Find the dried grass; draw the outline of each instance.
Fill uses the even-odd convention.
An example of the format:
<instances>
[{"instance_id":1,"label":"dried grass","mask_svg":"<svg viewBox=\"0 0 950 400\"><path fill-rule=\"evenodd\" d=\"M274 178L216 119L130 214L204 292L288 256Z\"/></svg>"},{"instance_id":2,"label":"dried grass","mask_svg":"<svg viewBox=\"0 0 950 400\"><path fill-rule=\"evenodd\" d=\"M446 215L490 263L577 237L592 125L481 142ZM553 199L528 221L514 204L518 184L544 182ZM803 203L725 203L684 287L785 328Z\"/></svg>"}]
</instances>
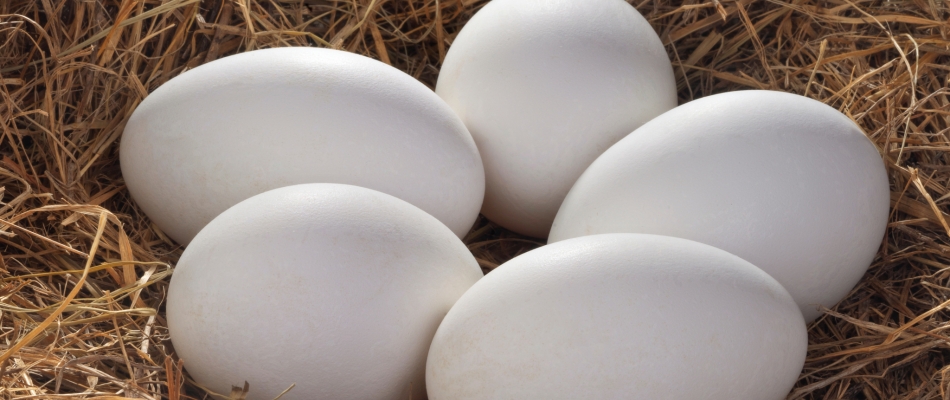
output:
<instances>
[{"instance_id":1,"label":"dried grass","mask_svg":"<svg viewBox=\"0 0 950 400\"><path fill-rule=\"evenodd\" d=\"M162 234L131 202L117 166L117 143L129 114L147 93L184 70L236 52L276 46L329 46L368 55L393 65L431 86L435 82L440 61L456 32L485 0L4 0L0 2L0 182L3 201L0 205L0 395L4 398L139 398L176 400L209 396L188 379L170 346L161 307L170 273L182 249ZM651 21L667 45L677 76L681 102L730 89L763 88L803 94L834 106L858 122L882 152L891 176L893 213L880 254L859 286L833 311L809 327L810 347L805 369L790 399L950 399L950 215L950 39L950 2L938 0L871 1L851 0L684 0L645 0L634 4ZM466 240L486 270L540 244L480 220ZM241 398L246 388L237 388L230 397Z\"/></svg>"}]
</instances>

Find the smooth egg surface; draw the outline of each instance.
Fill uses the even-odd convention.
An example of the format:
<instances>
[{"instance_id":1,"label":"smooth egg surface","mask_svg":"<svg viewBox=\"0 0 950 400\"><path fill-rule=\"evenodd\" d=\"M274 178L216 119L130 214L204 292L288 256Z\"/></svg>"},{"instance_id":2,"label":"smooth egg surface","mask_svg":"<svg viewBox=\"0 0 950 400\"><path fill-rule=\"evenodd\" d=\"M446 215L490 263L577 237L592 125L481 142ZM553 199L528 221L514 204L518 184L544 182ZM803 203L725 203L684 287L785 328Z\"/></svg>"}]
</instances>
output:
<instances>
[{"instance_id":1,"label":"smooth egg surface","mask_svg":"<svg viewBox=\"0 0 950 400\"><path fill-rule=\"evenodd\" d=\"M881 243L887 222L890 199L888 177L878 150L851 119L825 104L797 95L771 91L748 90L714 95L687 103L658 117L623 139L597 159L576 183L560 209L549 236L551 243L584 235L618 232L647 233L680 237L712 245L739 256L769 273L788 290L809 322L821 314L820 307L831 307L846 296L867 270Z\"/></svg>"},{"instance_id":2,"label":"smooth egg surface","mask_svg":"<svg viewBox=\"0 0 950 400\"><path fill-rule=\"evenodd\" d=\"M484 173L479 153L470 134L448 105L422 83L392 67L366 57L337 50L299 47L259 50L226 57L190 70L160 86L136 108L123 133L120 151L121 169L130 193L142 210L171 238L186 245L202 227L227 208L255 194L285 186L306 183L341 183L371 188L403 199L438 218L460 237L468 232L478 215L484 195Z\"/></svg>"},{"instance_id":3,"label":"smooth egg surface","mask_svg":"<svg viewBox=\"0 0 950 400\"><path fill-rule=\"evenodd\" d=\"M519 233L536 237L546 237L559 206L574 182L594 159L614 143L647 121L676 106L677 100L673 71L665 49L652 27L630 4L621 0L493 0L476 13L455 38L441 68L436 91L459 115L475 139L485 164L486 192L482 213L497 224Z\"/></svg>"},{"instance_id":4,"label":"smooth egg surface","mask_svg":"<svg viewBox=\"0 0 950 400\"><path fill-rule=\"evenodd\" d=\"M305 184L276 189L252 197L233 206L209 223L184 251L171 280L167 302L168 334L187 371L199 384L219 393L229 393L232 386L250 385L249 400L273 399L293 384L297 385L281 399L391 399L424 398L424 366L429 345L438 325L453 303L484 274L467 248L443 223L416 207L392 196L364 188L337 184Z\"/></svg>"},{"instance_id":5,"label":"smooth egg surface","mask_svg":"<svg viewBox=\"0 0 950 400\"><path fill-rule=\"evenodd\" d=\"M678 400L686 399L731 400L740 399L783 400L799 376L806 355L807 337L804 321L794 301L778 282L748 262L714 247L683 239L641 234L604 234L565 240L525 253L495 269L463 295L441 323L429 351L426 374L429 400L503 399L609 399Z\"/></svg>"}]
</instances>

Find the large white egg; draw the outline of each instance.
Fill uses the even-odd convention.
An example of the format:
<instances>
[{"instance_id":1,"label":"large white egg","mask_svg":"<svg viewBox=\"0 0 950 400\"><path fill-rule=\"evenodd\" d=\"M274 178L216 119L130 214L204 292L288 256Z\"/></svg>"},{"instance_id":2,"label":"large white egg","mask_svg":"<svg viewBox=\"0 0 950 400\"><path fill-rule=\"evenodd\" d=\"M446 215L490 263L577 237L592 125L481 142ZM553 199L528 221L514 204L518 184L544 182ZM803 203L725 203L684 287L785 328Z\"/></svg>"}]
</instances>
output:
<instances>
[{"instance_id":1,"label":"large white egg","mask_svg":"<svg viewBox=\"0 0 950 400\"><path fill-rule=\"evenodd\" d=\"M604 234L572 239L536 249L513 259L487 275L459 299L440 325L429 351L426 376L430 400L506 399L638 399L783 400L799 376L806 355L807 335L803 319L792 297L769 275L740 258L710 246L678 238L635 234Z\"/></svg>"},{"instance_id":2,"label":"large white egg","mask_svg":"<svg viewBox=\"0 0 950 400\"><path fill-rule=\"evenodd\" d=\"M250 382L250 399L272 399L293 384L297 385L282 399L420 399L425 394L424 369L427 351L439 323L456 300L483 275L477 263L463 243L438 220L410 204L389 195L359 187L335 184L306 184L272 190L244 200L218 216L198 234L182 255L171 281L167 301L168 326L174 348L192 377L200 384L218 393L228 393L231 387Z\"/></svg>"},{"instance_id":3,"label":"large white egg","mask_svg":"<svg viewBox=\"0 0 950 400\"><path fill-rule=\"evenodd\" d=\"M705 243L733 253L768 272L790 292L809 322L820 315L818 304L829 308L845 297L867 270L882 240L888 217L889 183L879 152L854 122L829 106L801 96L771 91L741 91L710 96L685 104L645 124L599 157L576 183L561 208L550 233L551 242L584 235L615 232L649 233L680 237Z\"/></svg>"},{"instance_id":4,"label":"large white egg","mask_svg":"<svg viewBox=\"0 0 950 400\"><path fill-rule=\"evenodd\" d=\"M335 50L311 48L283 48L254 51L227 57L188 71L159 87L136 108L124 131L120 151L122 171L130 193L138 205L168 236L186 245L202 227L227 208L251 196L274 188L303 183L344 183L370 188L401 198L435 216L461 237L468 232L478 215L484 195L484 173L478 150L462 122L436 94L419 82L396 69L366 57Z\"/></svg>"},{"instance_id":5,"label":"large white egg","mask_svg":"<svg viewBox=\"0 0 950 400\"><path fill-rule=\"evenodd\" d=\"M647 121L677 105L676 86L670 61L658 36L645 19L630 5L622 0L494 0L474 15L454 40L441 68L436 91L459 115L475 139L485 164L486 190L482 213L491 220L516 232L536 237L546 237L559 206L574 182L594 159L614 143Z\"/></svg>"}]
</instances>

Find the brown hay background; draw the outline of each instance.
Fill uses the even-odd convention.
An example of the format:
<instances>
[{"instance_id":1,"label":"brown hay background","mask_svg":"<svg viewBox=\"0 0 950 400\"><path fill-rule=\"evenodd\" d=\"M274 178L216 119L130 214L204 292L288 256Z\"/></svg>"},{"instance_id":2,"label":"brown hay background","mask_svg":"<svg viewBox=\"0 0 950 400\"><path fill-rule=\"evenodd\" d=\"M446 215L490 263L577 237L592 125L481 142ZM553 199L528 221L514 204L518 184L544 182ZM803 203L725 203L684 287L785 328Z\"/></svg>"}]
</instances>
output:
<instances>
[{"instance_id":1,"label":"brown hay background","mask_svg":"<svg viewBox=\"0 0 950 400\"><path fill-rule=\"evenodd\" d=\"M171 269L181 253L130 201L118 167L117 146L126 119L147 93L188 68L237 52L276 46L330 46L378 58L433 86L441 60L457 31L485 0L13 0L0 0L0 183L2 194L0 209L0 398L84 398L207 398L188 378L169 346L161 306ZM667 45L677 76L681 102L718 92L760 87L803 94L834 106L858 122L882 152L891 176L893 213L881 251L860 285L827 316L809 326L810 347L806 368L790 398L825 399L950 399L950 228L947 214L950 197L950 3L944 0L772 0L706 1L637 0L634 5L649 19ZM539 244L480 220L466 241L487 270Z\"/></svg>"}]
</instances>

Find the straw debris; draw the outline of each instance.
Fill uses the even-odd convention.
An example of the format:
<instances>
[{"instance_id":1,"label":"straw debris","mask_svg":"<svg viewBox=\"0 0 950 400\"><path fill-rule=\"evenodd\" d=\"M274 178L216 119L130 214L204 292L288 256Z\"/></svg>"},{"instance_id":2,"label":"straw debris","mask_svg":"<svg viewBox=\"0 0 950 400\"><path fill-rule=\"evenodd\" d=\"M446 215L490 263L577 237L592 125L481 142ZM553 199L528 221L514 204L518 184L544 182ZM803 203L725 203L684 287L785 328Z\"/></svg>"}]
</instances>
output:
<instances>
[{"instance_id":1,"label":"straw debris","mask_svg":"<svg viewBox=\"0 0 950 400\"><path fill-rule=\"evenodd\" d=\"M129 115L149 92L185 70L237 52L280 46L325 46L363 54L393 65L432 87L441 61L460 27L485 0L7 0L0 2L0 360L0 397L15 399L64 398L124 399L244 398L247 384L228 395L209 395L189 379L168 340L161 303L181 249L148 220L129 198L118 167L117 146ZM648 18L666 44L676 73L681 102L720 92L753 88L779 90L806 95L832 105L856 121L879 148L891 178L893 211L880 253L862 281L842 303L809 327L810 348L805 369L790 399L950 399L950 207L950 2L935 0L710 0L638 0L633 4ZM481 218L465 240L486 271L542 243L510 233Z\"/></svg>"}]
</instances>

